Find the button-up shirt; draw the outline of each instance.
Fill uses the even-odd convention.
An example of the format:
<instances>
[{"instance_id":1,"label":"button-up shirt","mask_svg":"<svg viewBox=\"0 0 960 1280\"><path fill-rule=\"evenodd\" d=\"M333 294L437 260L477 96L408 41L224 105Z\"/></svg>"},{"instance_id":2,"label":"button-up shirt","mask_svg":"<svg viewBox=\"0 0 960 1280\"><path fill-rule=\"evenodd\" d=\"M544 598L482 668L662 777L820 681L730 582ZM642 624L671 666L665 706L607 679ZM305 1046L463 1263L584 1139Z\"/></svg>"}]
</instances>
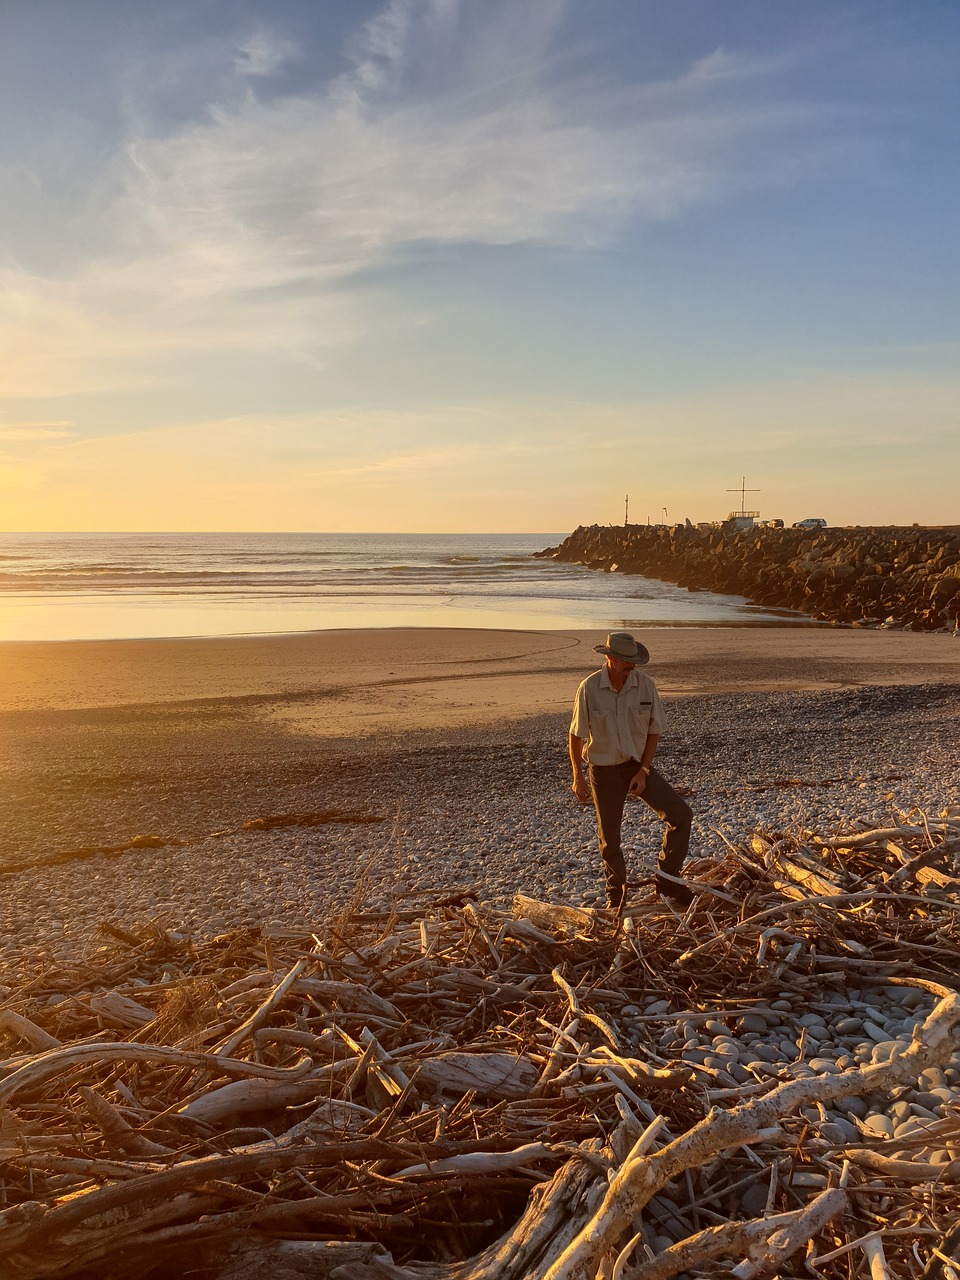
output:
<instances>
[{"instance_id":1,"label":"button-up shirt","mask_svg":"<svg viewBox=\"0 0 960 1280\"><path fill-rule=\"evenodd\" d=\"M635 667L629 674L619 694L612 685L606 665L582 682L577 691L569 734L584 740L584 758L592 765L610 765L641 759L648 735L661 733L664 725L663 710L653 679Z\"/></svg>"}]
</instances>

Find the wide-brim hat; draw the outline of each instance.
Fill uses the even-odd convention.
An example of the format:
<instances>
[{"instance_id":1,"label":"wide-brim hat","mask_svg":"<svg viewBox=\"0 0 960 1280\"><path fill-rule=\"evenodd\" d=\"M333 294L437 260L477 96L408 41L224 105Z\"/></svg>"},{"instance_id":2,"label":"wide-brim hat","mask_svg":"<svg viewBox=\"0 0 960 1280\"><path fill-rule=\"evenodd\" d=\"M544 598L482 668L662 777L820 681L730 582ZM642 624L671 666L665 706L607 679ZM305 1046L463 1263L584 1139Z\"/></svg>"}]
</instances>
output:
<instances>
[{"instance_id":1,"label":"wide-brim hat","mask_svg":"<svg viewBox=\"0 0 960 1280\"><path fill-rule=\"evenodd\" d=\"M623 632L608 633L606 644L594 646L594 651L638 666L648 664L650 656L648 650L629 633Z\"/></svg>"}]
</instances>

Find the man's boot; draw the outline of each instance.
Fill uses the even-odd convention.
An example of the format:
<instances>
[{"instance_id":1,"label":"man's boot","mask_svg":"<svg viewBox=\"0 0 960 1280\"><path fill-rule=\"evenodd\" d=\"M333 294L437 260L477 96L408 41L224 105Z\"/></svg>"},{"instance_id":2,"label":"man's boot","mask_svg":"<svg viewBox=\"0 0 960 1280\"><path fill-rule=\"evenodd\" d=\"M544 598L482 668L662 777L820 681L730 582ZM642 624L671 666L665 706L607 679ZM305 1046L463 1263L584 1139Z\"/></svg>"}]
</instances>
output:
<instances>
[{"instance_id":1,"label":"man's boot","mask_svg":"<svg viewBox=\"0 0 960 1280\"><path fill-rule=\"evenodd\" d=\"M613 912L619 917L621 915L624 908L626 893L626 885L609 884L607 887L607 897L608 909Z\"/></svg>"},{"instance_id":2,"label":"man's boot","mask_svg":"<svg viewBox=\"0 0 960 1280\"><path fill-rule=\"evenodd\" d=\"M657 873L655 877L655 886L658 893L671 899L685 907L691 903L694 895L686 885L675 882L667 877L680 875L683 859L679 858L661 857L658 863Z\"/></svg>"}]
</instances>

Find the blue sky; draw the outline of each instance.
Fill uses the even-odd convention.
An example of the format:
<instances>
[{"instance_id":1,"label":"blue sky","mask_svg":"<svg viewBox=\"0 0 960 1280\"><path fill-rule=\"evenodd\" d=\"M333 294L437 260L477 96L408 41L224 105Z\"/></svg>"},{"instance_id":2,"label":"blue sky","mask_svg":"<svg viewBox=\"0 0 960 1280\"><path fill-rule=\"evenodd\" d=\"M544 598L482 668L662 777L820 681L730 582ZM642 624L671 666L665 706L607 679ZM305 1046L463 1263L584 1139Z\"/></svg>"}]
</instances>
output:
<instances>
[{"instance_id":1,"label":"blue sky","mask_svg":"<svg viewBox=\"0 0 960 1280\"><path fill-rule=\"evenodd\" d=\"M960 8L953 0L773 3L768 0L349 0L164 0L6 0L0 7L0 528L22 529L566 530L581 522L619 521L627 491L634 519L717 518L734 505L726 493L745 473L764 516L824 516L832 523L960 523L958 55Z\"/></svg>"}]
</instances>

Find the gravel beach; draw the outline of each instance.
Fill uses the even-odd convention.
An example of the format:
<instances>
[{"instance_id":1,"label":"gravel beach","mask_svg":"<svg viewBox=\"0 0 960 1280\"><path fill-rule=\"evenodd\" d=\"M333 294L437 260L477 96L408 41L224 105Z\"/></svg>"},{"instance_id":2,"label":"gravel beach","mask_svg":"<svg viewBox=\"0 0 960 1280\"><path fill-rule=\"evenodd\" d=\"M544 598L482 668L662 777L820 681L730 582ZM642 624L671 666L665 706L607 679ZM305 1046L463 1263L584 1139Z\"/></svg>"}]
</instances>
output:
<instances>
[{"instance_id":1,"label":"gravel beach","mask_svg":"<svg viewBox=\"0 0 960 1280\"><path fill-rule=\"evenodd\" d=\"M508 915L515 892L565 905L599 905L603 894L592 814L571 796L566 736L573 691L594 664L593 636L508 634L466 637L411 635L289 639L274 645L225 642L36 648L9 665L0 698L0 1001L37 1036L138 1036L202 983L217 995L215 1036L247 1017L290 967L278 951L337 935L345 905L370 913L410 907L462 939L468 916L519 929L533 927ZM602 947L625 965L618 980L580 986L584 1044L601 1026L617 1052L594 1058L562 1031L578 1054L578 1084L593 1111L621 1092L649 1123L673 1108L664 1144L697 1120L699 1104L731 1108L793 1082L807 1092L759 1163L721 1174L724 1217L762 1218L782 1181L783 1204L800 1204L827 1188L839 1153L894 1182L907 1243L920 1242L906 1275L955 1220L954 1201L940 1197L933 1215L916 1182L949 1187L960 1156L960 1053L954 1044L894 1089L877 1088L876 1068L914 1051L955 969L957 919L951 900L906 895L895 904L938 940L909 954L910 921L851 910L839 959L833 919L824 913L822 939L773 928L745 942L750 983L734 978L726 953L689 968L691 954L728 936L705 916L739 920L739 897L712 904L701 894L685 918L650 888L661 825L639 801L628 807L625 844L635 918ZM927 849L926 813L942 842L960 830L957 651L949 637L878 639L818 632L719 634L650 636L668 716L657 763L695 809L691 866L708 881L737 862L729 847L804 830L827 836L862 825L901 827L908 859ZM703 1206L678 1183L654 1195L644 1213L644 1241L653 1255L692 1235ZM650 1102L610 1074L621 1054L685 1076L690 1085ZM525 979L564 1005L546 950ZM516 1036L484 1015L484 1046L515 1048ZM236 943L250 957L240 978L217 967ZM137 1116L160 1128L172 1107L165 1097ZM380 998L400 998L396 980L411 966L396 960ZM407 1013L377 1033L408 1043ZM203 954L214 955L212 972L187 977ZM426 958L412 914L416 973ZM883 1220L868 1215L849 1227L856 1236ZM690 989L696 975L712 984L707 1001ZM916 956L929 967L937 981L916 979ZM458 1046L466 1012L443 1044ZM401 1051L398 1064L412 1076L419 1064ZM466 894L486 905L455 909ZM358 969L364 990L375 968ZM160 951L137 941L163 937ZM366 915L375 931L388 917Z\"/></svg>"},{"instance_id":2,"label":"gravel beach","mask_svg":"<svg viewBox=\"0 0 960 1280\"><path fill-rule=\"evenodd\" d=\"M360 737L318 733L308 713L303 728L274 688L265 702L245 689L241 696L124 704L7 709L0 717L5 742L0 850L0 958L14 966L84 954L103 919L126 924L152 917L206 936L252 920L274 928L311 926L348 901L379 908L402 897L408 905L469 892L503 905L518 891L570 903L596 903L601 887L592 811L581 809L569 792L566 697L593 659L580 648L577 667L559 674L564 708L536 715L538 679L525 678L531 699L477 723L422 727L407 703L408 732L396 732L396 721ZM696 816L691 856L714 856L755 829L777 830L803 826L825 834L854 820L885 821L895 812L921 808L932 814L958 801L960 683L938 681L801 689L752 689L671 696L657 765L689 797ZM660 825L640 802L628 808L626 850L634 894L644 894L660 840ZM737 683L738 669L724 656L722 683ZM323 704L323 691L314 690L312 706Z\"/></svg>"}]
</instances>

